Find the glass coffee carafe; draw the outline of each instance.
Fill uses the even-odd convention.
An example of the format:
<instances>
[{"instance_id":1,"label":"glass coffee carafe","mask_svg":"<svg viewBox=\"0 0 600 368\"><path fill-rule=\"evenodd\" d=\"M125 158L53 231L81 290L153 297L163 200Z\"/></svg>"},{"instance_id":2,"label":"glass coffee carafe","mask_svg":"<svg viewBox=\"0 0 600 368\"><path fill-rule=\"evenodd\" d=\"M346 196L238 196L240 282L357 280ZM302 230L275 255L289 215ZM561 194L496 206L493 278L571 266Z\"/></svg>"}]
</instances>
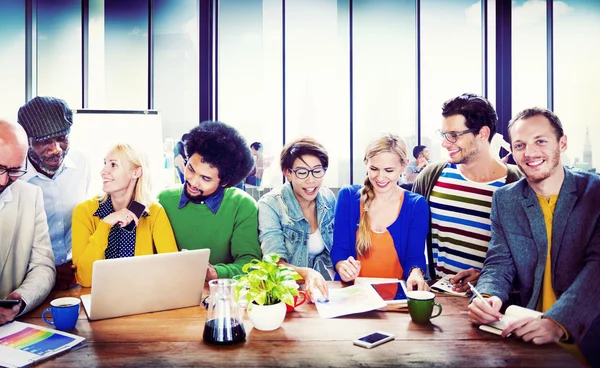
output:
<instances>
[{"instance_id":1,"label":"glass coffee carafe","mask_svg":"<svg viewBox=\"0 0 600 368\"><path fill-rule=\"evenodd\" d=\"M206 321L203 336L205 342L216 344L230 344L238 342L245 341L246 335L242 320L242 316L241 309L238 304L234 299L234 289L237 282L232 279L218 279L209 281L210 294L208 300L208 308Z\"/></svg>"}]
</instances>

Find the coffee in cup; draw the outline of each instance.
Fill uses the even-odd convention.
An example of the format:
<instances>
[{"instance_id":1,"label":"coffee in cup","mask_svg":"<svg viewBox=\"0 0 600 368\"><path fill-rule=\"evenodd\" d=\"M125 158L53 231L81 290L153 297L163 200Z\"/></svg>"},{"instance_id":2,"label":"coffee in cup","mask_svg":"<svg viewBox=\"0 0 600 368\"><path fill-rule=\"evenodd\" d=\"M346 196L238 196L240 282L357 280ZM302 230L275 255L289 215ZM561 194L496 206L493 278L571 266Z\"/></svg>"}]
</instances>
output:
<instances>
[{"instance_id":1,"label":"coffee in cup","mask_svg":"<svg viewBox=\"0 0 600 368\"><path fill-rule=\"evenodd\" d=\"M407 297L408 307L411 318L415 323L427 323L431 319L439 316L443 310L439 303L434 302L435 294L428 291L410 291L406 293ZM437 314L433 315L432 314L434 306L438 306L438 310Z\"/></svg>"},{"instance_id":2,"label":"coffee in cup","mask_svg":"<svg viewBox=\"0 0 600 368\"><path fill-rule=\"evenodd\" d=\"M66 331L74 329L79 316L80 306L80 299L72 297L53 299L50 303L51 307L44 310L42 314L42 317L45 322L55 327L56 329ZM45 315L49 312L52 316L52 321L48 320Z\"/></svg>"}]
</instances>

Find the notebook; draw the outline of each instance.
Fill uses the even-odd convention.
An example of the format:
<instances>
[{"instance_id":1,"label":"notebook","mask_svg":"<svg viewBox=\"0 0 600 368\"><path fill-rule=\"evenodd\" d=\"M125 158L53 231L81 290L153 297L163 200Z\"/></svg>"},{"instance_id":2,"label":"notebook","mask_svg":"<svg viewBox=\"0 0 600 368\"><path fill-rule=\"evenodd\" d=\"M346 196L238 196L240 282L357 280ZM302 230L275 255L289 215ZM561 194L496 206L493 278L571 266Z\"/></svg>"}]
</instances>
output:
<instances>
[{"instance_id":1,"label":"notebook","mask_svg":"<svg viewBox=\"0 0 600 368\"><path fill-rule=\"evenodd\" d=\"M451 295L460 296L466 296L469 294L466 292L457 292L452 290L452 286L453 286L450 280L455 275L446 275L431 286L432 291L434 291L446 293Z\"/></svg>"},{"instance_id":2,"label":"notebook","mask_svg":"<svg viewBox=\"0 0 600 368\"><path fill-rule=\"evenodd\" d=\"M5 325L0 326L0 366L7 367L25 367L47 359L62 352L83 346L85 343L85 338L60 331L31 324L16 321Z\"/></svg>"},{"instance_id":3,"label":"notebook","mask_svg":"<svg viewBox=\"0 0 600 368\"><path fill-rule=\"evenodd\" d=\"M81 299L85 310L90 320L96 320L200 305L210 252L209 248L189 251L103 260L99 260L93 263L92 292L88 295L82 295Z\"/></svg>"},{"instance_id":4,"label":"notebook","mask_svg":"<svg viewBox=\"0 0 600 368\"><path fill-rule=\"evenodd\" d=\"M541 318L542 314L541 312L529 309L515 305L512 305L507 308L503 317L498 321L485 325L480 325L478 329L498 335L500 335L509 323L516 321L525 317Z\"/></svg>"}]
</instances>

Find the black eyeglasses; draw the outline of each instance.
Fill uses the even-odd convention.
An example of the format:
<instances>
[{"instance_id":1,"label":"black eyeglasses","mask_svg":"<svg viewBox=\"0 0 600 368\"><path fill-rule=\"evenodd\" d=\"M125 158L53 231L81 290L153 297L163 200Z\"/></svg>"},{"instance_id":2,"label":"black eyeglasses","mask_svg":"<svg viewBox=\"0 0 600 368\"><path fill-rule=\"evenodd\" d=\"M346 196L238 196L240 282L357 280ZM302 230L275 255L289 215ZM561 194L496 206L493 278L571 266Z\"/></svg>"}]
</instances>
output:
<instances>
[{"instance_id":1,"label":"black eyeglasses","mask_svg":"<svg viewBox=\"0 0 600 368\"><path fill-rule=\"evenodd\" d=\"M320 178L324 176L326 172L327 168L318 168L310 170L304 168L300 168L295 170L289 170L293 172L298 179L306 179L311 172L314 178Z\"/></svg>"},{"instance_id":2,"label":"black eyeglasses","mask_svg":"<svg viewBox=\"0 0 600 368\"><path fill-rule=\"evenodd\" d=\"M438 135L439 133L440 139L444 139L444 138L451 143L456 143L459 137L465 134L478 132L477 131L477 129L469 129L459 132L443 132L439 130L437 131Z\"/></svg>"},{"instance_id":3,"label":"black eyeglasses","mask_svg":"<svg viewBox=\"0 0 600 368\"><path fill-rule=\"evenodd\" d=\"M4 167L0 167L0 175L7 173L8 173L8 176L16 178L20 177L26 174L27 172L27 170L17 169L8 169Z\"/></svg>"}]
</instances>

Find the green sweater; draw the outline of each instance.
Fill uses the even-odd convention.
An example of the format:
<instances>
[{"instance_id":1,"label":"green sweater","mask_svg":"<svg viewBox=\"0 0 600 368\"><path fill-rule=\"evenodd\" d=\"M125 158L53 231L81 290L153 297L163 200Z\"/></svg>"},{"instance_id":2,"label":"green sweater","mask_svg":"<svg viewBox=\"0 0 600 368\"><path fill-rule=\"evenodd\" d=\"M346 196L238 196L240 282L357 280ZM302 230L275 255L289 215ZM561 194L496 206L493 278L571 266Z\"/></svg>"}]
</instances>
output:
<instances>
[{"instance_id":1,"label":"green sweater","mask_svg":"<svg viewBox=\"0 0 600 368\"><path fill-rule=\"evenodd\" d=\"M163 206L169 218L179 248L191 250L200 249L210 249L210 262L215 268L219 278L229 278L242 273L242 266L254 259L261 259L261 250L258 238L258 210L256 202L245 192L235 188L225 188L223 199L216 215L204 204L195 204L189 201L183 208L178 209L183 187L182 185L177 187L164 190L158 196L159 203Z\"/></svg>"}]
</instances>

